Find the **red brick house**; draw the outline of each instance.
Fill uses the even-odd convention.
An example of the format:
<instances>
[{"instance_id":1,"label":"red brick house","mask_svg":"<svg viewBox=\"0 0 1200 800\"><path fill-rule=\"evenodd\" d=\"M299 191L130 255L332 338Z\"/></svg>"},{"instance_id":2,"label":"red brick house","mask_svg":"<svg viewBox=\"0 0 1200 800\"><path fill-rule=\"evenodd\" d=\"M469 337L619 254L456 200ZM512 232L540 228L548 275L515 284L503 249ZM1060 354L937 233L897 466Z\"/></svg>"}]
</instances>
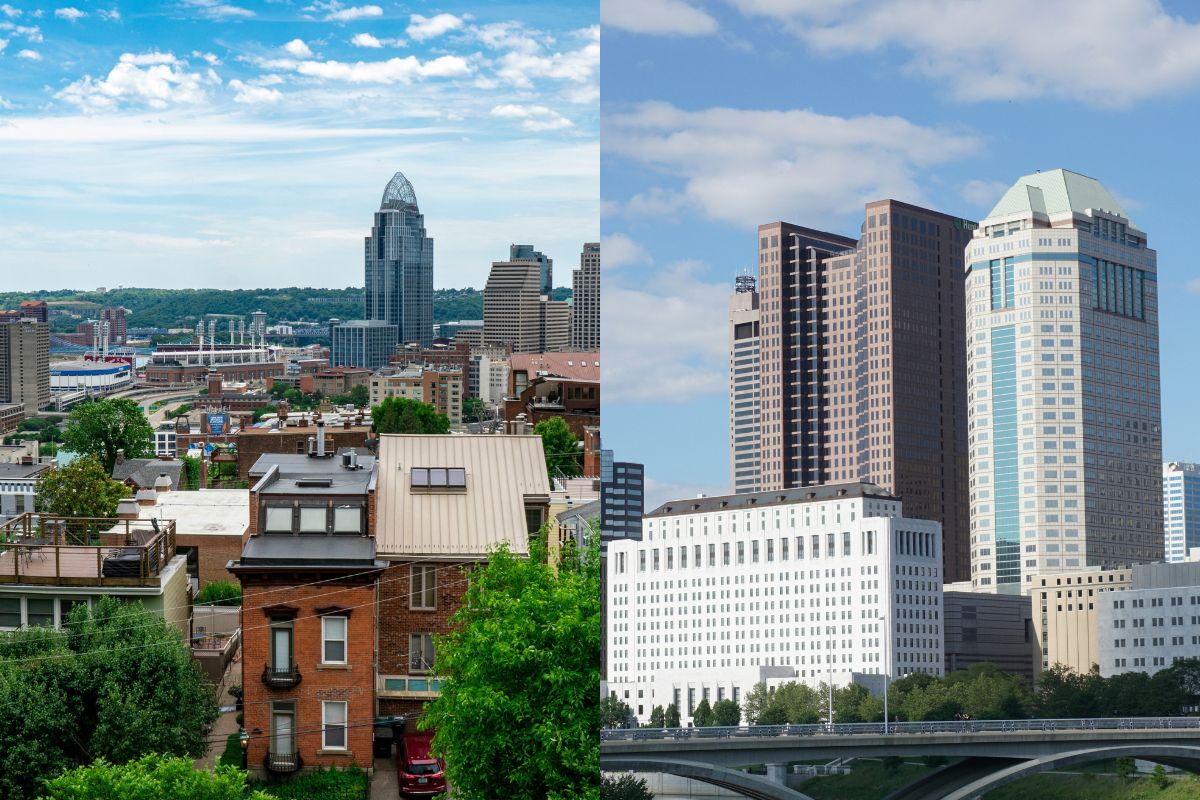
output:
<instances>
[{"instance_id":1,"label":"red brick house","mask_svg":"<svg viewBox=\"0 0 1200 800\"><path fill-rule=\"evenodd\" d=\"M436 660L432 636L449 632L449 619L461 605L469 570L484 561L489 550L505 540L514 553L528 554L528 536L547 520L550 490L541 441L539 436L382 435L378 447L379 475L376 496L376 527L377 557L388 565L379 584L379 613L377 697L380 715L419 714L425 702L437 697L438 684L430 675Z\"/></svg>"},{"instance_id":2,"label":"red brick house","mask_svg":"<svg viewBox=\"0 0 1200 800\"><path fill-rule=\"evenodd\" d=\"M246 759L252 774L286 774L305 768L372 764L372 723L375 712L375 585L386 564L376 559L370 520L371 496L375 487L375 460L368 456L327 455L322 451L315 455L267 454L260 459L254 472L261 475L251 490L249 527L240 558L227 566L242 583L244 729L250 734Z\"/></svg>"}]
</instances>

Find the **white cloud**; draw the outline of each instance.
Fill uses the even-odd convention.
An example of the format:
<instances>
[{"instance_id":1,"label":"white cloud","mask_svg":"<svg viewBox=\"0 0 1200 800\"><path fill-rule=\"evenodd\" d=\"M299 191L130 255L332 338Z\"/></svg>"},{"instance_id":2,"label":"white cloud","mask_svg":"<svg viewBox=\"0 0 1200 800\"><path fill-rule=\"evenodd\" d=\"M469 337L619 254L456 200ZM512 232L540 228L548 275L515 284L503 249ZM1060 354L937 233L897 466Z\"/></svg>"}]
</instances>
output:
<instances>
[{"instance_id":1,"label":"white cloud","mask_svg":"<svg viewBox=\"0 0 1200 800\"><path fill-rule=\"evenodd\" d=\"M657 272L639 273L637 285L627 286L605 281L601 321L604 333L606 404L654 400L666 396L685 397L726 392L727 372L727 314L729 286L703 280L700 264L684 260Z\"/></svg>"},{"instance_id":2,"label":"white cloud","mask_svg":"<svg viewBox=\"0 0 1200 800\"><path fill-rule=\"evenodd\" d=\"M718 28L716 20L706 12L682 0L605 0L601 5L601 21L605 26L641 34L685 36L699 36L715 34Z\"/></svg>"},{"instance_id":3,"label":"white cloud","mask_svg":"<svg viewBox=\"0 0 1200 800\"><path fill-rule=\"evenodd\" d=\"M601 238L601 250L604 268L615 269L625 266L636 264L644 264L649 262L649 255L643 247L623 233L615 233Z\"/></svg>"},{"instance_id":4,"label":"white cloud","mask_svg":"<svg viewBox=\"0 0 1200 800\"><path fill-rule=\"evenodd\" d=\"M518 22L500 22L479 26L473 29L474 35L489 48L499 50L515 50L523 52L536 52L544 46L552 43L551 37L531 30Z\"/></svg>"},{"instance_id":5,"label":"white cloud","mask_svg":"<svg viewBox=\"0 0 1200 800\"><path fill-rule=\"evenodd\" d=\"M101 19L108 21L120 21L121 15L117 7L110 10L106 10L102 9L97 12Z\"/></svg>"},{"instance_id":6,"label":"white cloud","mask_svg":"<svg viewBox=\"0 0 1200 800\"><path fill-rule=\"evenodd\" d=\"M6 3L1 5L0 6L0 11L10 18L15 18L21 15L22 11Z\"/></svg>"},{"instance_id":7,"label":"white cloud","mask_svg":"<svg viewBox=\"0 0 1200 800\"><path fill-rule=\"evenodd\" d=\"M393 58L385 61L348 63L331 60L323 62L305 61L295 65L294 70L307 76L353 83L376 83L380 84L409 83L417 78L444 77L458 77L471 75L471 67L465 59L457 56L443 56L423 62L411 55L404 58Z\"/></svg>"},{"instance_id":8,"label":"white cloud","mask_svg":"<svg viewBox=\"0 0 1200 800\"><path fill-rule=\"evenodd\" d=\"M10 22L4 21L0 23L0 30L10 31L15 35L22 36L32 43L39 43L45 41L38 26L24 26L16 25Z\"/></svg>"},{"instance_id":9,"label":"white cloud","mask_svg":"<svg viewBox=\"0 0 1200 800\"><path fill-rule=\"evenodd\" d=\"M411 14L410 23L406 30L407 34L414 40L419 42L440 36L450 31L460 29L463 25L463 18L447 13L441 13L429 18L418 14Z\"/></svg>"},{"instance_id":10,"label":"white cloud","mask_svg":"<svg viewBox=\"0 0 1200 800\"><path fill-rule=\"evenodd\" d=\"M973 179L966 182L961 189L960 193L963 198L974 206L990 210L1010 186L1012 184L999 181L988 181Z\"/></svg>"},{"instance_id":11,"label":"white cloud","mask_svg":"<svg viewBox=\"0 0 1200 800\"><path fill-rule=\"evenodd\" d=\"M0 54L4 51L9 43L9 39L0 39Z\"/></svg>"},{"instance_id":12,"label":"white cloud","mask_svg":"<svg viewBox=\"0 0 1200 800\"><path fill-rule=\"evenodd\" d=\"M247 18L256 16L254 11L215 0L184 0L186 4L199 10L204 16L214 19Z\"/></svg>"},{"instance_id":13,"label":"white cloud","mask_svg":"<svg viewBox=\"0 0 1200 800\"><path fill-rule=\"evenodd\" d=\"M313 52L303 40L296 38L285 44L283 48L286 52L298 58L312 58Z\"/></svg>"},{"instance_id":14,"label":"white cloud","mask_svg":"<svg viewBox=\"0 0 1200 800\"><path fill-rule=\"evenodd\" d=\"M573 127L574 123L546 106L531 105L503 104L492 107L491 114L497 117L522 120L521 127L525 130L533 132L539 132L563 129Z\"/></svg>"},{"instance_id":15,"label":"white cloud","mask_svg":"<svg viewBox=\"0 0 1200 800\"><path fill-rule=\"evenodd\" d=\"M581 83L590 82L598 71L600 58L600 45L598 41L593 41L576 50L548 55L519 51L510 51L501 56L496 76L519 88L532 88L532 78L546 78Z\"/></svg>"},{"instance_id":16,"label":"white cloud","mask_svg":"<svg viewBox=\"0 0 1200 800\"><path fill-rule=\"evenodd\" d=\"M246 104L266 104L278 102L283 96L279 90L261 86L249 85L237 79L229 81L228 86L236 92L235 102Z\"/></svg>"},{"instance_id":17,"label":"white cloud","mask_svg":"<svg viewBox=\"0 0 1200 800\"><path fill-rule=\"evenodd\" d=\"M889 196L917 203L923 199L916 176L929 167L971 154L980 147L977 138L966 133L918 126L900 117L866 116L845 118L818 114L809 110L767 111L716 108L687 112L664 102L640 104L633 112L608 115L604 131L606 151L682 181L681 200L701 210L706 216L744 227L775 219L797 217L815 224L834 221L861 208L864 201ZM675 187L657 187L660 200L673 206Z\"/></svg>"},{"instance_id":18,"label":"white cloud","mask_svg":"<svg viewBox=\"0 0 1200 800\"><path fill-rule=\"evenodd\" d=\"M56 17L73 22L79 19L87 16L87 12L85 12L73 7L57 8L54 13Z\"/></svg>"},{"instance_id":19,"label":"white cloud","mask_svg":"<svg viewBox=\"0 0 1200 800\"><path fill-rule=\"evenodd\" d=\"M203 60L211 66L218 66L222 64L221 60L215 54L208 52L202 52L194 49L191 54L193 58L198 58Z\"/></svg>"},{"instance_id":20,"label":"white cloud","mask_svg":"<svg viewBox=\"0 0 1200 800\"><path fill-rule=\"evenodd\" d=\"M954 0L867 0L833 3L802 0L732 0L745 14L768 17L785 27L819 53L841 54L898 49L910 53L909 69L950 85L959 100L970 101L1062 97L1101 107L1121 107L1146 98L1194 87L1200 82L1200 25L1168 12L1158 0L1106 0L1101 14L1091 0L1010 0L1000 10L985 2Z\"/></svg>"},{"instance_id":21,"label":"white cloud","mask_svg":"<svg viewBox=\"0 0 1200 800\"><path fill-rule=\"evenodd\" d=\"M0 109L11 110L15 108L15 105L0 95Z\"/></svg>"},{"instance_id":22,"label":"white cloud","mask_svg":"<svg viewBox=\"0 0 1200 800\"><path fill-rule=\"evenodd\" d=\"M23 49L17 53L17 57L35 61L41 61L42 57L40 53L36 51L28 49Z\"/></svg>"},{"instance_id":23,"label":"white cloud","mask_svg":"<svg viewBox=\"0 0 1200 800\"><path fill-rule=\"evenodd\" d=\"M353 7L343 7L341 3L332 2L327 4L320 4L329 9L329 13L325 16L325 20L330 21L346 22L366 18L382 17L383 9L377 5L368 5Z\"/></svg>"},{"instance_id":24,"label":"white cloud","mask_svg":"<svg viewBox=\"0 0 1200 800\"><path fill-rule=\"evenodd\" d=\"M352 37L351 42L354 46L370 48L395 47L403 47L407 45L407 41L400 38L386 38L380 39L368 33L359 33Z\"/></svg>"},{"instance_id":25,"label":"white cloud","mask_svg":"<svg viewBox=\"0 0 1200 800\"><path fill-rule=\"evenodd\" d=\"M194 104L204 102L207 98L206 85L219 84L220 78L210 69L204 74L191 71L186 61L180 60L170 53L151 52L142 54L125 53L105 78L97 80L88 74L58 92L55 97L86 110L102 110L114 108L122 104L145 105L154 108L165 108L173 104Z\"/></svg>"},{"instance_id":26,"label":"white cloud","mask_svg":"<svg viewBox=\"0 0 1200 800\"><path fill-rule=\"evenodd\" d=\"M647 191L638 193L631 197L625 207L626 215L633 218L646 217L672 217L687 206L688 202L686 196L677 192L656 187L651 187Z\"/></svg>"}]
</instances>

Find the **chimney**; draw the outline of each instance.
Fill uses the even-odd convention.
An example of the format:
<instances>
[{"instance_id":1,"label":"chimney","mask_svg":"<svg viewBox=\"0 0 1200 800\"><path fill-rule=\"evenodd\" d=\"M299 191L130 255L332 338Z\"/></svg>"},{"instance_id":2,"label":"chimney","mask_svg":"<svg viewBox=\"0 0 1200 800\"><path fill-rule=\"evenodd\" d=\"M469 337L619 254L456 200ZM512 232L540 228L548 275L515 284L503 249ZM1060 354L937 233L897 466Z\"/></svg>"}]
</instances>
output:
<instances>
[{"instance_id":1,"label":"chimney","mask_svg":"<svg viewBox=\"0 0 1200 800\"><path fill-rule=\"evenodd\" d=\"M277 405L276 410L278 419L282 421L286 420L288 417L288 413L289 409L286 401L280 401Z\"/></svg>"},{"instance_id":2,"label":"chimney","mask_svg":"<svg viewBox=\"0 0 1200 800\"><path fill-rule=\"evenodd\" d=\"M322 458L325 456L325 423L323 419L318 419L316 423L317 431L317 449L316 453L317 457Z\"/></svg>"},{"instance_id":3,"label":"chimney","mask_svg":"<svg viewBox=\"0 0 1200 800\"><path fill-rule=\"evenodd\" d=\"M132 497L127 497L119 500L116 513L117 518L122 519L139 519L138 502Z\"/></svg>"},{"instance_id":4,"label":"chimney","mask_svg":"<svg viewBox=\"0 0 1200 800\"><path fill-rule=\"evenodd\" d=\"M123 464L125 461L125 450L122 448L116 451L116 457L115 464Z\"/></svg>"},{"instance_id":5,"label":"chimney","mask_svg":"<svg viewBox=\"0 0 1200 800\"><path fill-rule=\"evenodd\" d=\"M172 484L171 480L165 472L161 472L155 480L154 487L155 491L160 495L169 492Z\"/></svg>"}]
</instances>

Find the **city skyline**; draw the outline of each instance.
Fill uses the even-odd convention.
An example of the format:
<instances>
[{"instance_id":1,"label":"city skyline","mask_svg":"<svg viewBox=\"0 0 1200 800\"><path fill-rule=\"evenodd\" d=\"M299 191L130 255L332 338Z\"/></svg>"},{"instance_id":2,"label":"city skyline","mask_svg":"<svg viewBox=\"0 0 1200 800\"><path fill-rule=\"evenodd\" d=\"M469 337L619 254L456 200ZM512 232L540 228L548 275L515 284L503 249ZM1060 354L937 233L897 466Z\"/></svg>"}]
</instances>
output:
<instances>
[{"instance_id":1,"label":"city skyline","mask_svg":"<svg viewBox=\"0 0 1200 800\"><path fill-rule=\"evenodd\" d=\"M432 9L319 2L294 6L257 2L240 3L123 4L74 10L41 3L7 2L0 11L0 155L10 166L0 180L0 236L13 290L92 288L99 285L256 288L275 285L360 286L363 222L378 206L379 188L400 169L419 187L432 238L440 239L437 288L481 285L494 253L516 241L536 241L551 257L571 258L581 242L598 240L598 98L599 30L596 4L531 2L496 6L450 2ZM88 248L64 249L59 227L66 214Z\"/></svg>"},{"instance_id":2,"label":"city skyline","mask_svg":"<svg viewBox=\"0 0 1200 800\"><path fill-rule=\"evenodd\" d=\"M1047 37L1049 28L1016 32L1007 18L986 36L1022 40L1021 48L957 48L940 30L961 38L970 21L960 13L923 7L905 15L888 15L886 3L869 2L816 17L798 7L677 3L671 15L656 13L669 5L618 2L605 3L603 226L609 268L606 275L607 441L626 457L647 462L647 507L671 498L729 491L728 424L728 302L737 275L756 268L756 226L778 220L858 238L863 203L890 198L966 219L981 219L1019 176L1063 167L1100 179L1142 225L1153 230L1160 263L1164 459L1195 461L1200 450L1200 422L1189 411L1189 397L1199 388L1188 367L1188 318L1200 299L1200 273L1189 259L1188 184L1177 180L1177 155L1190 147L1178 126L1151 130L1143 124L1147 113L1190 119L1200 73L1192 64L1154 71L1167 47L1200 39L1200 24L1183 4L1118 3L1121 13L1098 15L1060 9L1063 25L1079 33L1066 42ZM1079 66L1091 42L1122 41L1104 80ZM715 435L687 435L687 448L667 443L669 432L708 431ZM1156 33L1129 39L1124 33L1131 27ZM1134 158L1114 159L1113 141ZM947 68L961 56L961 71Z\"/></svg>"}]
</instances>

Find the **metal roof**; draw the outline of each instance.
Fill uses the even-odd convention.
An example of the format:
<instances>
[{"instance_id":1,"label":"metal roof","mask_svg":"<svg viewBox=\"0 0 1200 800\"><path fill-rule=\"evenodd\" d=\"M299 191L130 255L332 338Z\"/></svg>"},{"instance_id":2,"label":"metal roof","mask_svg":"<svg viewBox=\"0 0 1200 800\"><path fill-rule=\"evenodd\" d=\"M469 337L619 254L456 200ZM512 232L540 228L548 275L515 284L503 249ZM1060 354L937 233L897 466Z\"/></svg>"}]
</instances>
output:
<instances>
[{"instance_id":1,"label":"metal roof","mask_svg":"<svg viewBox=\"0 0 1200 800\"><path fill-rule=\"evenodd\" d=\"M458 556L466 558L482 556L502 541L507 541L514 552L528 553L525 508L527 498L547 504L550 488L540 436L510 435L382 435L379 446L376 537L380 556L421 554ZM412 490L410 474L413 467L460 467L466 469L467 490Z\"/></svg>"},{"instance_id":2,"label":"metal roof","mask_svg":"<svg viewBox=\"0 0 1200 800\"><path fill-rule=\"evenodd\" d=\"M1023 176L1009 189L987 216L993 218L1035 213L1048 217L1052 217L1070 213L1084 214L1087 209L1097 209L1129 219L1127 212L1108 190L1094 178L1062 168Z\"/></svg>"},{"instance_id":3,"label":"metal roof","mask_svg":"<svg viewBox=\"0 0 1200 800\"><path fill-rule=\"evenodd\" d=\"M852 499L867 497L893 501L901 499L873 483L859 483L830 484L782 490L674 500L663 504L642 517L668 516L678 514L746 510L771 506L808 502L824 502L833 500Z\"/></svg>"},{"instance_id":4,"label":"metal roof","mask_svg":"<svg viewBox=\"0 0 1200 800\"><path fill-rule=\"evenodd\" d=\"M362 536L294 535L252 535L245 544L241 557L236 563L241 566L254 567L314 566L331 567L375 567L383 565L375 561L375 542L369 537Z\"/></svg>"}]
</instances>

